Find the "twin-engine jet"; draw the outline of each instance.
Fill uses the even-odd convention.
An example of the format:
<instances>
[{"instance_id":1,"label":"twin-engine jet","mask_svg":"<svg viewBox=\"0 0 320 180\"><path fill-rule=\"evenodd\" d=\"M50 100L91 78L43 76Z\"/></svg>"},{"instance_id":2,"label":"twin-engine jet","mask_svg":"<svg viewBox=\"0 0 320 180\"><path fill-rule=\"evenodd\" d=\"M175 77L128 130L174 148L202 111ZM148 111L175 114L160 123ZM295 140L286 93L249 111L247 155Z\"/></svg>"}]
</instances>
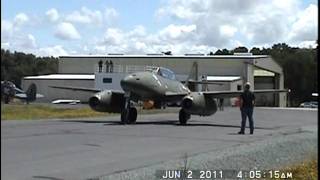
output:
<instances>
[{"instance_id":1,"label":"twin-engine jet","mask_svg":"<svg viewBox=\"0 0 320 180\"><path fill-rule=\"evenodd\" d=\"M89 98L89 104L92 109L96 111L103 112L121 113L121 123L126 124L132 124L136 122L137 116L137 109L133 106L133 102L144 101L149 101L151 100L157 104L164 104L181 102L181 108L179 112L179 120L180 124L186 124L192 115L209 116L215 114L217 110L217 98L223 98L236 97L240 95L243 91L211 91L193 92L186 86L188 79L185 84L183 84L175 78L175 74L169 69L161 67L157 67L147 71L133 73L122 79L120 83L123 90L124 91L104 90L76 87L68 87L50 86L54 88L66 89L95 92L96 94ZM273 93L286 92L286 90L265 89L267 90L254 90L253 93ZM198 82L192 81L193 84Z\"/></svg>"}]
</instances>

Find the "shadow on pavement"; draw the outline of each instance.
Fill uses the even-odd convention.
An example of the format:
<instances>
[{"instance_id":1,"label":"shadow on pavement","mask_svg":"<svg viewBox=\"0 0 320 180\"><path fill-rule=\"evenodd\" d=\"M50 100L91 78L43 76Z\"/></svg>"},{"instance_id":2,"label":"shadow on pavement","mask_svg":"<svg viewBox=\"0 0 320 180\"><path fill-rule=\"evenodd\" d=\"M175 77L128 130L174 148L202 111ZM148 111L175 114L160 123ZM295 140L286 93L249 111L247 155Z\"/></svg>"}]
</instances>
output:
<instances>
[{"instance_id":1,"label":"shadow on pavement","mask_svg":"<svg viewBox=\"0 0 320 180\"><path fill-rule=\"evenodd\" d=\"M207 123L198 123L191 121L185 125L181 125L177 120L164 120L160 121L143 121L139 122L138 120L135 124L129 124L125 125L126 126L146 125L170 125L174 126L199 127L201 126L206 127L221 127L236 128L240 129L240 126L236 125L219 124ZM120 121L103 121L85 120L65 120L62 122L68 122L87 123L100 123L104 125L105 126L124 126ZM255 129L258 129L273 130L277 128L269 127L255 127Z\"/></svg>"}]
</instances>

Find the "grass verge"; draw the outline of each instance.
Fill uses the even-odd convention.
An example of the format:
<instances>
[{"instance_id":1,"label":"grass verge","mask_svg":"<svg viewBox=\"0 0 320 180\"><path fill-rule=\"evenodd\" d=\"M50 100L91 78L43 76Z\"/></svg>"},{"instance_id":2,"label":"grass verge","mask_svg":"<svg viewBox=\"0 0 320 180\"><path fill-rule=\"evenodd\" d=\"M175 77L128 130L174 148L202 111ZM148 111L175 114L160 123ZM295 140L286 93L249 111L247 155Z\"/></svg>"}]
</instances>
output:
<instances>
[{"instance_id":1,"label":"grass verge","mask_svg":"<svg viewBox=\"0 0 320 180\"><path fill-rule=\"evenodd\" d=\"M53 106L49 104L28 104L30 105L22 104L1 104L1 120L23 120L46 119L65 118L92 117L107 116L114 115L118 115L118 114L99 112L92 110L89 106L79 107L75 107ZM146 114L169 113L176 113L178 112L177 108L158 109L145 110L138 107L137 109L139 114Z\"/></svg>"},{"instance_id":2,"label":"grass verge","mask_svg":"<svg viewBox=\"0 0 320 180\"><path fill-rule=\"evenodd\" d=\"M106 113L96 112L92 110L88 107L74 108L61 108L42 105L36 105L32 104L26 105L22 104L16 105L11 104L9 105L3 105L2 103L1 110L1 120L21 120L40 119L44 119L65 118L88 117L105 116L109 113Z\"/></svg>"},{"instance_id":3,"label":"grass verge","mask_svg":"<svg viewBox=\"0 0 320 180\"><path fill-rule=\"evenodd\" d=\"M317 158L312 158L314 159L309 159L299 164L291 166L292 167L287 167L281 170L281 172L291 172L293 176L292 175L292 179L299 180L317 180L318 178L318 162ZM272 180L277 179L282 179L280 178L271 178ZM290 177L289 179L291 179Z\"/></svg>"}]
</instances>

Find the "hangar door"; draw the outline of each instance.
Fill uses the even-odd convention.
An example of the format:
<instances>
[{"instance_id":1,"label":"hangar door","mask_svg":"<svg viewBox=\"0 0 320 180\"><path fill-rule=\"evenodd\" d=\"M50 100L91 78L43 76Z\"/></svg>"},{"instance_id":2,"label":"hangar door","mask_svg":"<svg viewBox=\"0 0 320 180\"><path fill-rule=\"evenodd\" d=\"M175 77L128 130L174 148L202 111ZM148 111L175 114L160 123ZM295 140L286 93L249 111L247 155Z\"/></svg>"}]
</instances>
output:
<instances>
[{"instance_id":1,"label":"hangar door","mask_svg":"<svg viewBox=\"0 0 320 180\"><path fill-rule=\"evenodd\" d=\"M265 70L259 69L258 68L254 70L254 86L255 90L264 89L275 89L276 87L275 73L270 72ZM256 106L276 106L276 98L274 94L273 94L267 93L269 94L255 94L256 98Z\"/></svg>"}]
</instances>

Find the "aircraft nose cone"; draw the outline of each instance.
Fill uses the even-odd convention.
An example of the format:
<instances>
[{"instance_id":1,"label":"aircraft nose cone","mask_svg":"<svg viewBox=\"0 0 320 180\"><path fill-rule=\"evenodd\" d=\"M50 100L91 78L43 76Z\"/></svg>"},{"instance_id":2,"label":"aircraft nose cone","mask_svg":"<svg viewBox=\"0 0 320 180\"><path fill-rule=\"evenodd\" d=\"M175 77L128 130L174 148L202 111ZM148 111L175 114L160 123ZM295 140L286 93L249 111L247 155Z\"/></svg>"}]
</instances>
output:
<instances>
[{"instance_id":1,"label":"aircraft nose cone","mask_svg":"<svg viewBox=\"0 0 320 180\"><path fill-rule=\"evenodd\" d=\"M121 87L125 90L129 90L135 87L140 79L134 75L131 75L127 76L120 81L120 83Z\"/></svg>"}]
</instances>

